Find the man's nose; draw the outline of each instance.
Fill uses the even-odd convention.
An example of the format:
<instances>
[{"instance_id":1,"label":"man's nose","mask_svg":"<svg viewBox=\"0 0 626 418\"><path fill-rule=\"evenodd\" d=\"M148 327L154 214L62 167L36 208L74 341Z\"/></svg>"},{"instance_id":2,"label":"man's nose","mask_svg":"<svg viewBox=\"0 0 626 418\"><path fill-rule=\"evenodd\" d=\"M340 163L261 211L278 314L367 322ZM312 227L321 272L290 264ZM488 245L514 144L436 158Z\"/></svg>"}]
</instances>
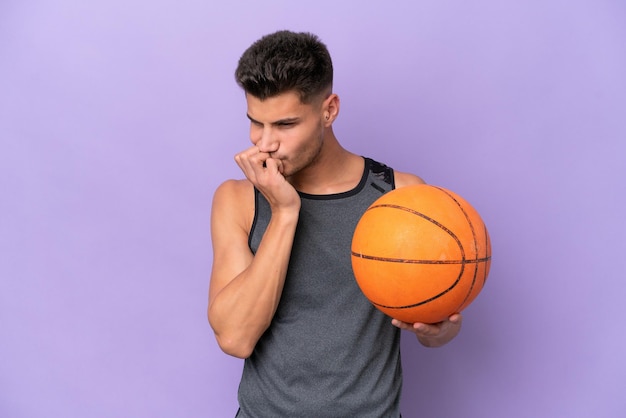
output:
<instances>
[{"instance_id":1,"label":"man's nose","mask_svg":"<svg viewBox=\"0 0 626 418\"><path fill-rule=\"evenodd\" d=\"M277 151L278 147L278 141L275 134L272 131L272 129L264 129L261 136L256 144L260 151L266 153L271 153Z\"/></svg>"}]
</instances>

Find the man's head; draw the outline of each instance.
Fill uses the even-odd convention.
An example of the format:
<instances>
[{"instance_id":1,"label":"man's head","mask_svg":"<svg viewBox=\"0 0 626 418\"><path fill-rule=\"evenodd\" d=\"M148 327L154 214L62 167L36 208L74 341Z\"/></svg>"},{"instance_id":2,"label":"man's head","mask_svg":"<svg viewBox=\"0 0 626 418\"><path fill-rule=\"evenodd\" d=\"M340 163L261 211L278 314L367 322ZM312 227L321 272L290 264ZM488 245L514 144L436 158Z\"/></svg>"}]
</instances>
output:
<instances>
[{"instance_id":1,"label":"man's head","mask_svg":"<svg viewBox=\"0 0 626 418\"><path fill-rule=\"evenodd\" d=\"M239 61L235 74L236 80L246 93L262 100L292 91L298 94L302 103L310 103L314 100L329 95L332 89L333 69L331 58L326 46L315 35L308 33L296 33L288 31L280 31L265 36L254 43L244 52Z\"/></svg>"}]
</instances>

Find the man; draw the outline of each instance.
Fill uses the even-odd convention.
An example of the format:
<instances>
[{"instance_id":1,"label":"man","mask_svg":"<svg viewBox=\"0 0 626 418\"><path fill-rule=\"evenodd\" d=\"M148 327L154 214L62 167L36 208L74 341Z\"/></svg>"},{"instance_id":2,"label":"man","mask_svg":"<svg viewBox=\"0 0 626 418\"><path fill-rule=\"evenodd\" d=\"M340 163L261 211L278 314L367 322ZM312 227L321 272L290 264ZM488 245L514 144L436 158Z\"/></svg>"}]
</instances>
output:
<instances>
[{"instance_id":1,"label":"man","mask_svg":"<svg viewBox=\"0 0 626 418\"><path fill-rule=\"evenodd\" d=\"M397 172L384 165L350 152L342 147L333 133L332 126L339 114L340 99L332 90L333 68L328 50L314 34L282 31L263 37L246 50L240 59L236 73L237 82L245 91L252 146L236 155L235 159L247 179L226 181L215 192L212 211L213 266L209 294L208 317L220 347L228 354L245 359L239 394L240 409L236 417L274 418L279 417L400 417L399 402L402 381L399 349L400 329L411 331L425 346L441 346L456 336L462 326L459 313L438 324L409 324L390 319L374 308L362 294L355 281L350 265L350 242L355 226L365 209L379 196L394 188L424 182L415 175Z\"/></svg>"}]
</instances>

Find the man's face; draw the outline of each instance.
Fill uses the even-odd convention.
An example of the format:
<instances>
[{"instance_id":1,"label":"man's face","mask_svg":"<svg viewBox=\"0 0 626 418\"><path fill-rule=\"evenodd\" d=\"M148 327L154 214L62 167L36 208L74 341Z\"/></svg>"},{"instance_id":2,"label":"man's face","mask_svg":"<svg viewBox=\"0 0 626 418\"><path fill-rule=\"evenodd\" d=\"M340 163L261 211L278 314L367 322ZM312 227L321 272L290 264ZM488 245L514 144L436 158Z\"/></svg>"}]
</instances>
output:
<instances>
[{"instance_id":1,"label":"man's face","mask_svg":"<svg viewBox=\"0 0 626 418\"><path fill-rule=\"evenodd\" d=\"M303 104L300 100L299 95L294 92L287 92L280 95L262 100L250 95L246 95L247 105L247 115L251 122L250 129L251 142L258 147L260 151L269 153L271 158L282 160L283 176L288 177L309 166L315 161L321 150L323 142L322 101L318 100L308 104Z\"/></svg>"}]
</instances>

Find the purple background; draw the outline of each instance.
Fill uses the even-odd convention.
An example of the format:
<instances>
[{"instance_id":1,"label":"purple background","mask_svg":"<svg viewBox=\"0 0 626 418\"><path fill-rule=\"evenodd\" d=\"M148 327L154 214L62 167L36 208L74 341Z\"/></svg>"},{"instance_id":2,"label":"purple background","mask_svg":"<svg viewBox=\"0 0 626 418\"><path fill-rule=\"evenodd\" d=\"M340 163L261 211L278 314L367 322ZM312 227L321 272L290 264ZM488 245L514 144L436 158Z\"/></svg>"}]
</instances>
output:
<instances>
[{"instance_id":1,"label":"purple background","mask_svg":"<svg viewBox=\"0 0 626 418\"><path fill-rule=\"evenodd\" d=\"M318 1L314 2L161 0L33 1L1 0L0 17L0 416L9 418L90 417L231 417L236 411L236 390L243 363L220 352L205 317L211 258L209 221L212 192L223 179L241 176L231 156L249 145L244 98L232 79L236 60L246 47L263 34L284 28L316 32L327 43L336 63L336 88L343 105L335 132L346 147L460 193L480 211L491 232L494 258L486 289L465 312L464 332L443 349L423 349L411 337L403 340L405 379L403 409L405 417L626 417L626 344L622 308L626 296L623 210L626 187L626 5L622 0L554 1Z\"/></svg>"}]
</instances>

